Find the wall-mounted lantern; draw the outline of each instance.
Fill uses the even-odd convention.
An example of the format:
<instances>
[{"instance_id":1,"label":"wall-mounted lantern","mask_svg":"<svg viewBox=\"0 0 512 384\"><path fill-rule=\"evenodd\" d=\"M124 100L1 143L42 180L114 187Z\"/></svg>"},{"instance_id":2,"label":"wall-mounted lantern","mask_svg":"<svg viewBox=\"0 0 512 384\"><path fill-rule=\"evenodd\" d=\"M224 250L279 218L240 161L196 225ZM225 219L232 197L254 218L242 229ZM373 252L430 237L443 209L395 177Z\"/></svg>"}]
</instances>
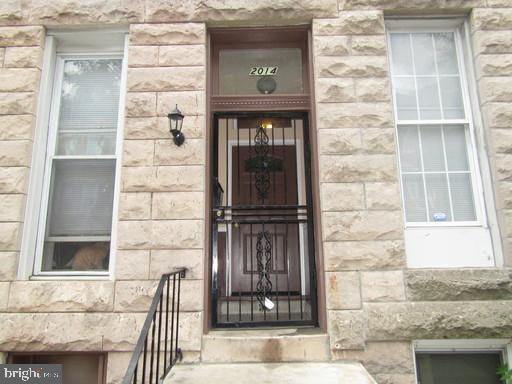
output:
<instances>
[{"instance_id":1,"label":"wall-mounted lantern","mask_svg":"<svg viewBox=\"0 0 512 384\"><path fill-rule=\"evenodd\" d=\"M172 134L174 143L178 146L180 146L185 142L185 137L182 131L182 127L184 116L178 108L177 103L175 108L172 112L168 114L170 129L170 133Z\"/></svg>"}]
</instances>

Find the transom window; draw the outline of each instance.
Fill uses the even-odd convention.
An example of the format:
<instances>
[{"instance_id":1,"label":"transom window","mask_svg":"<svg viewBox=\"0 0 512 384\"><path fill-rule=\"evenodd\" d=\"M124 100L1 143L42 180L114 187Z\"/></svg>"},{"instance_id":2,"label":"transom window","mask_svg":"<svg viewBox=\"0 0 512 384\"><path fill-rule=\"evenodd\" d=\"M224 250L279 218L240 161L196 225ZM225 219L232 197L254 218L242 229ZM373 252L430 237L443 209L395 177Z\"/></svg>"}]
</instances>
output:
<instances>
[{"instance_id":1,"label":"transom window","mask_svg":"<svg viewBox=\"0 0 512 384\"><path fill-rule=\"evenodd\" d=\"M455 31L441 31L439 32L391 32L389 36L391 49L391 69L398 137L400 171L406 222L411 224L434 223L477 223L479 214L475 182L476 165L474 160L470 126L471 122L465 100L468 96L462 72L460 50L458 46L458 36Z\"/></svg>"}]
</instances>

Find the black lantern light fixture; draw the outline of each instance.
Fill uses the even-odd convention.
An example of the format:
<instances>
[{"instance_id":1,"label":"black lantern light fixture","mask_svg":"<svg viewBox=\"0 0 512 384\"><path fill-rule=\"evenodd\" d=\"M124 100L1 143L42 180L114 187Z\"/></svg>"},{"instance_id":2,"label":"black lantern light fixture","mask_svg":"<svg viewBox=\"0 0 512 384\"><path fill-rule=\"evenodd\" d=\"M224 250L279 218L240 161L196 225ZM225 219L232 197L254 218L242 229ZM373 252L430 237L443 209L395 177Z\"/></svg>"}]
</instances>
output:
<instances>
[{"instance_id":1,"label":"black lantern light fixture","mask_svg":"<svg viewBox=\"0 0 512 384\"><path fill-rule=\"evenodd\" d=\"M170 133L172 134L174 143L178 146L180 146L185 142L185 137L182 131L182 127L184 116L178 108L177 103L175 109L170 113L168 115L170 127Z\"/></svg>"}]
</instances>

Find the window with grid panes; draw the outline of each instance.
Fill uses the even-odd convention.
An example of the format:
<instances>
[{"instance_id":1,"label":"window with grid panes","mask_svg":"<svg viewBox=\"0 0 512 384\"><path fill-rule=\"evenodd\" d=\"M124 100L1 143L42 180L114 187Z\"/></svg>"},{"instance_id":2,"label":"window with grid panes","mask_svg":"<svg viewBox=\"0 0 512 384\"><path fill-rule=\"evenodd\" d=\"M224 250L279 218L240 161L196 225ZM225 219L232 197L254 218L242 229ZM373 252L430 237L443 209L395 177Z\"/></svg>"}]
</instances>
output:
<instances>
[{"instance_id":1,"label":"window with grid panes","mask_svg":"<svg viewBox=\"0 0 512 384\"><path fill-rule=\"evenodd\" d=\"M122 64L122 58L113 56L82 57L58 56L55 73L55 90L51 113L45 176L46 194L46 209L42 210L40 237L42 242L40 262L40 271L108 271L117 155L116 147Z\"/></svg>"},{"instance_id":2,"label":"window with grid panes","mask_svg":"<svg viewBox=\"0 0 512 384\"><path fill-rule=\"evenodd\" d=\"M389 36L391 52L391 69L398 137L400 173L406 222L411 224L444 222L451 223L469 223L477 221L477 209L475 201L474 172L472 158L472 148L469 127L470 122L464 101L466 95L459 57L460 53L457 44L458 37L454 31L437 32L391 32Z\"/></svg>"}]
</instances>

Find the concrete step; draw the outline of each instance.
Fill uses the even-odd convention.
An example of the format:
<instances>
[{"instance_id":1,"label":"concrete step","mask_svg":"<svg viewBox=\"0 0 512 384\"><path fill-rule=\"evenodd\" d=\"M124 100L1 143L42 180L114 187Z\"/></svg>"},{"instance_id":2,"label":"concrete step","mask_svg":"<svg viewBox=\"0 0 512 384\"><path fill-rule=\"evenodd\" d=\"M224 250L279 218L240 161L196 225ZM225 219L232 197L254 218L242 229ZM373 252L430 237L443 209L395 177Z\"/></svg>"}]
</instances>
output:
<instances>
[{"instance_id":1,"label":"concrete step","mask_svg":"<svg viewBox=\"0 0 512 384\"><path fill-rule=\"evenodd\" d=\"M222 331L212 331L208 334L203 336L202 361L210 363L273 362L326 361L330 358L327 334L323 333L314 328L306 328L290 329L281 329L236 330Z\"/></svg>"},{"instance_id":2,"label":"concrete step","mask_svg":"<svg viewBox=\"0 0 512 384\"><path fill-rule=\"evenodd\" d=\"M165 380L163 384L196 384L200 383L217 384L342 384L377 384L360 363L352 362L326 362L324 363L273 363L243 364L200 364L188 365L184 364L175 366Z\"/></svg>"}]
</instances>

